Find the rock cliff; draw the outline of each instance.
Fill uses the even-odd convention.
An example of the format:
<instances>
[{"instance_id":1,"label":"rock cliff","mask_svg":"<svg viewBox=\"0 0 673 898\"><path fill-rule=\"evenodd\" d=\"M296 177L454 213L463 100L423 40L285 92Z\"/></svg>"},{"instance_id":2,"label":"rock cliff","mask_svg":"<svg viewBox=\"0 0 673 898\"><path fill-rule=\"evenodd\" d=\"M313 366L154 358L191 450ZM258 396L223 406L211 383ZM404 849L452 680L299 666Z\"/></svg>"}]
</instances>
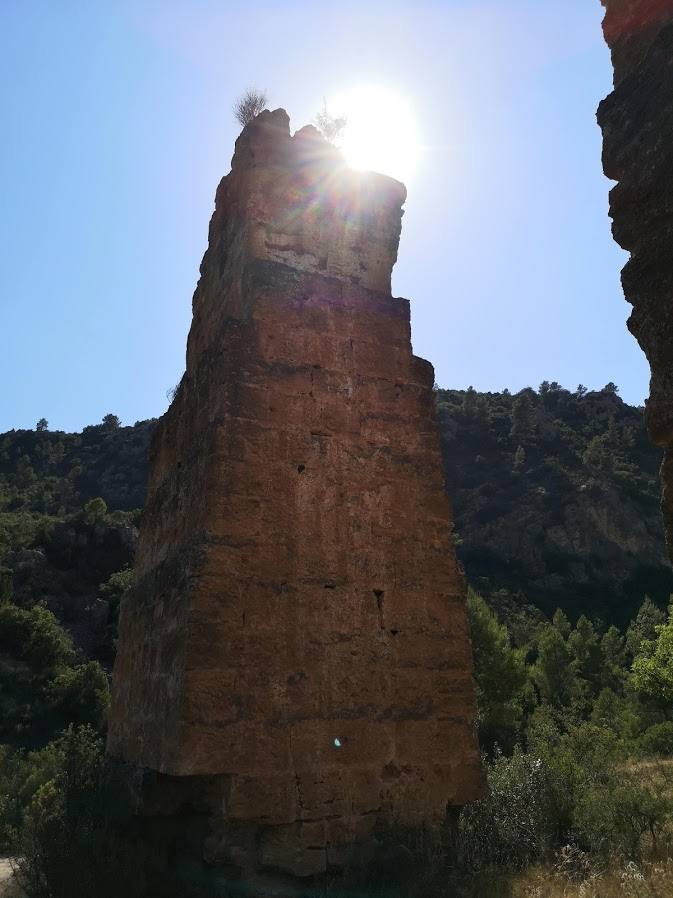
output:
<instances>
[{"instance_id":1,"label":"rock cliff","mask_svg":"<svg viewBox=\"0 0 673 898\"><path fill-rule=\"evenodd\" d=\"M609 193L614 238L631 256L622 273L623 292L633 308L628 325L648 358L651 369L650 396L645 413L651 439L665 450L662 468L662 502L669 552L673 546L673 0L602 0L606 10L603 26L605 37L611 49L614 71L614 90L599 106L598 118L603 134L603 165L606 176L618 182Z\"/></svg>"},{"instance_id":2,"label":"rock cliff","mask_svg":"<svg viewBox=\"0 0 673 898\"><path fill-rule=\"evenodd\" d=\"M134 587L122 610L108 748L110 755L146 772L141 814L179 814L182 806L205 807L211 821L202 849L207 863L227 865L246 877L268 868L299 876L316 875L366 858L379 828L442 822L448 808L479 796L484 788L474 728L475 705L462 573L455 559L435 415L432 365L411 353L409 302L390 296L390 275L397 253L405 188L390 178L347 170L336 152L310 126L291 136L285 111L261 113L238 138L231 172L220 183L194 302L185 376L153 437L148 496L136 558Z\"/></svg>"}]
</instances>

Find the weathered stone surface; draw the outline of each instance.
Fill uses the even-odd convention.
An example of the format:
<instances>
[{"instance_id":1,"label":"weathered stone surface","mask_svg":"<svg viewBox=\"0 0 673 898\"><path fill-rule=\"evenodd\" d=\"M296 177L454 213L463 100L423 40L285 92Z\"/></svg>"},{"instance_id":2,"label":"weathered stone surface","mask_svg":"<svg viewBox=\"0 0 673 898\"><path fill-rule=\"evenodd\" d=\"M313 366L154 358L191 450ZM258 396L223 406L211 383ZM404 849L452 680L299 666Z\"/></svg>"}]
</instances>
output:
<instances>
[{"instance_id":1,"label":"weathered stone surface","mask_svg":"<svg viewBox=\"0 0 673 898\"><path fill-rule=\"evenodd\" d=\"M662 503L670 552L673 547L673 0L602 0L606 10L603 27L606 39L611 49L615 73L615 91L600 104L598 118L603 134L603 164L606 175L618 182L610 191L610 209L615 240L631 254L622 274L623 292L634 308L627 324L648 358L651 370L650 395L646 410L646 420L651 439L665 449L662 471Z\"/></svg>"},{"instance_id":2,"label":"weathered stone surface","mask_svg":"<svg viewBox=\"0 0 673 898\"><path fill-rule=\"evenodd\" d=\"M455 558L435 420L432 365L411 353L408 301L390 296L390 272L396 258L405 188L387 177L348 171L334 150L309 127L291 137L286 113L263 112L238 138L231 173L219 184L189 335L186 374L153 439L148 501L139 540L135 586L122 611L108 746L111 755L172 778L220 778L221 787L211 812L221 820L205 849L212 862L278 868L298 876L318 874L361 848L376 826L441 821L448 807L481 795L483 782L473 724L475 709L463 579Z\"/></svg>"}]
</instances>

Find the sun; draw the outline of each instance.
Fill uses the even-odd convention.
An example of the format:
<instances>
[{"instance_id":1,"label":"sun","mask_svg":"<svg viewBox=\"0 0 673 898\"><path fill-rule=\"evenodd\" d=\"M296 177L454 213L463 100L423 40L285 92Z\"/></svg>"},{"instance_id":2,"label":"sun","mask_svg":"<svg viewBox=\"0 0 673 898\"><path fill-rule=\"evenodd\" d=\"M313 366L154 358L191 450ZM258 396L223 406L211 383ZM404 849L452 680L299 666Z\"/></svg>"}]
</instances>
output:
<instances>
[{"instance_id":1,"label":"sun","mask_svg":"<svg viewBox=\"0 0 673 898\"><path fill-rule=\"evenodd\" d=\"M406 97L378 87L364 86L337 95L327 105L333 115L346 117L346 123L338 142L348 165L358 170L374 170L405 182L413 175L419 161L421 144L412 107Z\"/></svg>"}]
</instances>

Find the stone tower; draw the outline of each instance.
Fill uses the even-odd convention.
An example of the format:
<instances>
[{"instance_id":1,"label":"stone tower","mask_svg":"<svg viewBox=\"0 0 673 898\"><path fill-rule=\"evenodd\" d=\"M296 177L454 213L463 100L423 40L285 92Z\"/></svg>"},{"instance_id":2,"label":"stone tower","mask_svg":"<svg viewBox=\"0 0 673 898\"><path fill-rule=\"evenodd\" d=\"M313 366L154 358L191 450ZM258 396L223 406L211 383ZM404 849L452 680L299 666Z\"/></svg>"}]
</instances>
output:
<instances>
[{"instance_id":1,"label":"stone tower","mask_svg":"<svg viewBox=\"0 0 673 898\"><path fill-rule=\"evenodd\" d=\"M606 10L602 28L611 52L614 71L614 90L599 106L598 118L603 134L603 165L606 176L618 182L609 193L614 240L631 254L622 272L624 294L633 307L628 326L648 358L651 370L650 395L646 408L646 422L651 440L665 449L661 472L663 513L669 551L673 555L673 0L601 0Z\"/></svg>"},{"instance_id":2,"label":"stone tower","mask_svg":"<svg viewBox=\"0 0 673 898\"><path fill-rule=\"evenodd\" d=\"M263 113L244 129L236 144L231 173L220 182L194 301L185 375L153 438L148 499L137 554L134 589L122 608L108 747L110 755L150 772L152 797L144 796L140 813L179 813L181 804L205 803L212 819L203 851L208 862L235 865L244 876L269 868L304 877L366 857L377 829L442 821L449 807L480 796L484 785L474 727L475 703L463 581L453 549L451 511L444 489L433 395L433 367L411 353L409 303L390 294L390 276L397 254L405 187L384 176L351 172L311 126L290 136L288 116L281 110Z\"/></svg>"}]
</instances>

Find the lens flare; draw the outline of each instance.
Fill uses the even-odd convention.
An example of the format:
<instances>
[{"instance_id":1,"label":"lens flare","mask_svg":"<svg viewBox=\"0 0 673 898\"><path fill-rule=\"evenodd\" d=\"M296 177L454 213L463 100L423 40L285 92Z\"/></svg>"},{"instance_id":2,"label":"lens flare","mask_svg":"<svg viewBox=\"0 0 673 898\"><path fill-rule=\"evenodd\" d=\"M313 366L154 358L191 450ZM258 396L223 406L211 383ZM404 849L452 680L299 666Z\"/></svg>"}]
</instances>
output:
<instances>
[{"instance_id":1,"label":"lens flare","mask_svg":"<svg viewBox=\"0 0 673 898\"><path fill-rule=\"evenodd\" d=\"M327 105L332 115L346 117L346 124L338 142L348 165L358 170L373 170L404 181L412 175L419 161L421 144L413 110L408 100L401 95L376 87L360 87L335 96Z\"/></svg>"}]
</instances>

